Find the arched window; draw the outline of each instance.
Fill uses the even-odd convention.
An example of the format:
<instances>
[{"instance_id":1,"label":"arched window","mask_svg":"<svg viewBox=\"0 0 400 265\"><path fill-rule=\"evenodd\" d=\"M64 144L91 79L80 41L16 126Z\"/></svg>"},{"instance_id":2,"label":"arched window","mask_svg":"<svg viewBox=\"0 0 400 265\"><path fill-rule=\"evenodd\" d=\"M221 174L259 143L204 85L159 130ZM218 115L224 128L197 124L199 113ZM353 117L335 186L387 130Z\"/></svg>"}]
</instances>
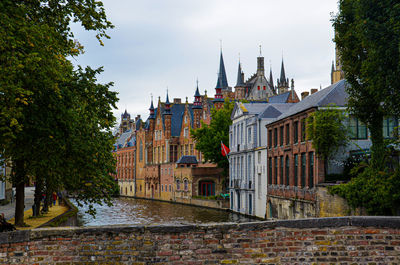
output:
<instances>
[{"instance_id":1,"label":"arched window","mask_svg":"<svg viewBox=\"0 0 400 265\"><path fill-rule=\"evenodd\" d=\"M188 189L188 181L186 178L184 181L184 190L187 191Z\"/></svg>"},{"instance_id":2,"label":"arched window","mask_svg":"<svg viewBox=\"0 0 400 265\"><path fill-rule=\"evenodd\" d=\"M179 178L176 182L177 190L180 190L180 181Z\"/></svg>"}]
</instances>

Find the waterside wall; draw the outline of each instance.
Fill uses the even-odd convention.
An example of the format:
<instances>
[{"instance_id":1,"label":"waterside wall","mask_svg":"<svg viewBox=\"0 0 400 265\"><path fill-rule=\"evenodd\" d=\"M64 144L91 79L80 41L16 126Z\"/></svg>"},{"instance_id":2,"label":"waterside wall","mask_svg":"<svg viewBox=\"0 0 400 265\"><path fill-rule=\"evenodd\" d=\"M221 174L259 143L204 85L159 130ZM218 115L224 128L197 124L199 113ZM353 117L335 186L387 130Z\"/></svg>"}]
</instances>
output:
<instances>
[{"instance_id":1,"label":"waterside wall","mask_svg":"<svg viewBox=\"0 0 400 265\"><path fill-rule=\"evenodd\" d=\"M208 225L156 226L118 226L75 228L45 228L33 230L0 233L0 264L7 264L201 264L255 264L259 263L276 264L337 264L400 264L400 217L339 217L337 218L326 218L261 222L238 224L233 223Z\"/></svg>"}]
</instances>

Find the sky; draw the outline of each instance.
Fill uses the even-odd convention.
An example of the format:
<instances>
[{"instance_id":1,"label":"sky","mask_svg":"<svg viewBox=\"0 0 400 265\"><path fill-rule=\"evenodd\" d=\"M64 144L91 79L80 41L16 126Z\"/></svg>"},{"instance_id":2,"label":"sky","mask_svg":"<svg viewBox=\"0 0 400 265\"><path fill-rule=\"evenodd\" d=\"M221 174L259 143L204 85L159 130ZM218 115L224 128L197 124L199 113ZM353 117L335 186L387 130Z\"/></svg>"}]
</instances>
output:
<instances>
[{"instance_id":1,"label":"sky","mask_svg":"<svg viewBox=\"0 0 400 265\"><path fill-rule=\"evenodd\" d=\"M114 112L118 122L125 109L130 113L132 118L139 114L143 119L147 119L152 94L156 105L159 96L165 102L167 88L170 100L181 97L183 102L187 96L189 102L193 102L197 79L201 95L207 90L207 95L213 97L215 93L221 47L224 59L229 86L234 87L236 82L239 57L246 79L256 72L257 58L261 52L265 60L265 68L267 78L271 66L275 85L280 73L282 58L285 66L286 77L294 79L295 89L299 96L301 92L330 85L330 73L332 61L335 55L331 17L338 9L336 0L211 0L103 0L107 16L116 28L107 31L112 39L104 40L104 46L100 46L93 32L86 31L77 25L72 26L76 38L85 48L85 53L73 59L73 64L95 68L103 66L104 71L98 79L100 83L115 82L112 90L118 92L119 101Z\"/></svg>"}]
</instances>

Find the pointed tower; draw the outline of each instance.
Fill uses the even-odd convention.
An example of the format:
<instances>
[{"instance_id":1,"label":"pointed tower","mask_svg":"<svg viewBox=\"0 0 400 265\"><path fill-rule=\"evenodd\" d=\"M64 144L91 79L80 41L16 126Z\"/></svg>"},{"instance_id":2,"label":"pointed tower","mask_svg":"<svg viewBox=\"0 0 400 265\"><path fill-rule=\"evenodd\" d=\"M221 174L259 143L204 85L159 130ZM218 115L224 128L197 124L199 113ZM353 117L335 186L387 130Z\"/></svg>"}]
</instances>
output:
<instances>
[{"instance_id":1,"label":"pointed tower","mask_svg":"<svg viewBox=\"0 0 400 265\"><path fill-rule=\"evenodd\" d=\"M220 63L218 77L216 87L215 89L216 91L213 102L214 103L214 107L218 109L222 108L224 101L223 95L222 94L222 90L224 89L228 89L228 85L226 75L223 58L222 54L222 50L221 49L220 59Z\"/></svg>"},{"instance_id":2,"label":"pointed tower","mask_svg":"<svg viewBox=\"0 0 400 265\"><path fill-rule=\"evenodd\" d=\"M282 59L281 70L280 77L277 81L277 85L278 93L281 94L287 92L289 87L289 80L290 79L286 78L284 64L283 57Z\"/></svg>"},{"instance_id":3,"label":"pointed tower","mask_svg":"<svg viewBox=\"0 0 400 265\"><path fill-rule=\"evenodd\" d=\"M237 82L235 86L235 98L236 100L240 100L245 98L245 89L244 74L242 71L240 60L239 59L237 78Z\"/></svg>"},{"instance_id":4,"label":"pointed tower","mask_svg":"<svg viewBox=\"0 0 400 265\"><path fill-rule=\"evenodd\" d=\"M342 71L342 67L339 53L337 47L335 50L336 62L336 66L335 68L334 63L332 60L331 75L331 84L333 84L343 79L344 79L344 72Z\"/></svg>"},{"instance_id":5,"label":"pointed tower","mask_svg":"<svg viewBox=\"0 0 400 265\"><path fill-rule=\"evenodd\" d=\"M270 69L269 82L270 87L275 90L273 80L272 72L272 68L270 65Z\"/></svg>"},{"instance_id":6,"label":"pointed tower","mask_svg":"<svg viewBox=\"0 0 400 265\"><path fill-rule=\"evenodd\" d=\"M120 135L121 134L128 130L129 130L130 126L130 115L125 108L125 112L122 114L121 115L121 121L119 131Z\"/></svg>"},{"instance_id":7,"label":"pointed tower","mask_svg":"<svg viewBox=\"0 0 400 265\"><path fill-rule=\"evenodd\" d=\"M169 100L168 90L167 89L166 103L165 101L164 108L164 113L163 111L164 120L165 132L164 130L165 139L167 140L171 138L171 114L172 116L171 108L171 104Z\"/></svg>"},{"instance_id":8,"label":"pointed tower","mask_svg":"<svg viewBox=\"0 0 400 265\"><path fill-rule=\"evenodd\" d=\"M202 115L202 107L201 96L199 92L198 83L198 79L196 89L194 96L194 101L192 109L193 109L193 116L194 120L193 124L195 129L200 128L200 122Z\"/></svg>"}]
</instances>

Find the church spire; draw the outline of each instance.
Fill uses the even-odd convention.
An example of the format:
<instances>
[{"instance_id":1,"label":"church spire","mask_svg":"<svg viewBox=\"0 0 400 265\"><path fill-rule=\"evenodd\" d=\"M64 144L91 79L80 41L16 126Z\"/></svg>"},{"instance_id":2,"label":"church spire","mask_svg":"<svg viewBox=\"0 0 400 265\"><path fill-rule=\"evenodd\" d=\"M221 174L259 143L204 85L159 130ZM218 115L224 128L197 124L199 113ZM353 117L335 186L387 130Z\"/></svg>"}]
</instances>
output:
<instances>
[{"instance_id":1,"label":"church spire","mask_svg":"<svg viewBox=\"0 0 400 265\"><path fill-rule=\"evenodd\" d=\"M286 78L284 66L284 62L282 57L281 71L280 76L280 82L283 83L287 81Z\"/></svg>"},{"instance_id":2,"label":"church spire","mask_svg":"<svg viewBox=\"0 0 400 265\"><path fill-rule=\"evenodd\" d=\"M238 67L237 80L236 87L242 86L244 85L243 74L241 66L240 59L239 62Z\"/></svg>"},{"instance_id":3,"label":"church spire","mask_svg":"<svg viewBox=\"0 0 400 265\"><path fill-rule=\"evenodd\" d=\"M269 83L272 89L273 88L274 88L273 78L272 73L272 68L270 65L270 70Z\"/></svg>"},{"instance_id":4,"label":"church spire","mask_svg":"<svg viewBox=\"0 0 400 265\"><path fill-rule=\"evenodd\" d=\"M225 89L229 86L228 85L226 74L223 57L222 52L222 48L221 50L220 57L220 61L218 77L217 82L216 88Z\"/></svg>"}]
</instances>

